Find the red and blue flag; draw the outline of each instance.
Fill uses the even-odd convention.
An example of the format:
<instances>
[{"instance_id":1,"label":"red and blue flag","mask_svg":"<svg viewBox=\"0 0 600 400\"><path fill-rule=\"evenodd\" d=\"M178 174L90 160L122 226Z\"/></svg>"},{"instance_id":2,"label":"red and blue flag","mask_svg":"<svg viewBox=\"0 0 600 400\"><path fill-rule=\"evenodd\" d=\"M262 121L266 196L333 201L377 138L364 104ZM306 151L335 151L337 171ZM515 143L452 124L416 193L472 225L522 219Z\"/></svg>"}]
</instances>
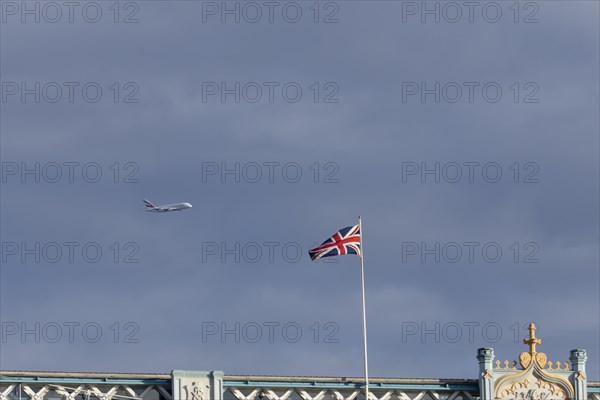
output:
<instances>
[{"instance_id":1,"label":"red and blue flag","mask_svg":"<svg viewBox=\"0 0 600 400\"><path fill-rule=\"evenodd\" d=\"M360 226L358 225L357 225L341 229L319 246L310 250L309 253L312 261L318 260L319 258L326 257L350 254L355 254L361 257L361 245Z\"/></svg>"}]
</instances>

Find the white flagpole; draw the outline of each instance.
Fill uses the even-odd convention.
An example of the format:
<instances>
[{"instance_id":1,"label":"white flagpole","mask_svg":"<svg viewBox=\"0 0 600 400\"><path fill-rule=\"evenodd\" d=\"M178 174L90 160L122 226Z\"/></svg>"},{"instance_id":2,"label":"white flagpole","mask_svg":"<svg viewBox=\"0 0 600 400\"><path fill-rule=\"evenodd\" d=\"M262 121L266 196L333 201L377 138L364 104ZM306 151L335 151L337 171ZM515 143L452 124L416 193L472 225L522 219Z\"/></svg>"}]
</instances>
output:
<instances>
[{"instance_id":1,"label":"white flagpole","mask_svg":"<svg viewBox=\"0 0 600 400\"><path fill-rule=\"evenodd\" d=\"M363 239L362 221L360 215L359 217L360 243L360 251L361 253L360 258L361 268L360 266L361 274L362 303L363 330L364 357L364 364L365 386L365 400L369 400L369 392L368 369L367 344L366 323L365 291L364 278L364 251L362 237Z\"/></svg>"}]
</instances>

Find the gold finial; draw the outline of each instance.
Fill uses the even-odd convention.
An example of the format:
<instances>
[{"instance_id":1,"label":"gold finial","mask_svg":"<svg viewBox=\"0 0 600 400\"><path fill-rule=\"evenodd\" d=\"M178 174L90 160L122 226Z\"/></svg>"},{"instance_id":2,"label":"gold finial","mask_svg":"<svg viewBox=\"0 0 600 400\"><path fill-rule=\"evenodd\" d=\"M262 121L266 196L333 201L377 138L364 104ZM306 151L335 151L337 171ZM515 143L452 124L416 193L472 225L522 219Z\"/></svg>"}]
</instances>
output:
<instances>
[{"instance_id":1,"label":"gold finial","mask_svg":"<svg viewBox=\"0 0 600 400\"><path fill-rule=\"evenodd\" d=\"M541 339L537 338L536 337L535 335L536 327L534 323L530 323L528 327L530 333L530 337L526 339L523 340L523 343L529 345L530 349L530 351L529 351L532 355L536 353L536 345L540 344L542 343Z\"/></svg>"},{"instance_id":2,"label":"gold finial","mask_svg":"<svg viewBox=\"0 0 600 400\"><path fill-rule=\"evenodd\" d=\"M529 345L529 352L522 352L519 357L519 360L523 369L527 369L532 365L536 364L543 369L546 365L547 361L547 357L545 353L538 353L536 350L536 345L542 344L542 340L536 337L536 327L534 323L530 323L528 326L529 333L529 337L523 340L523 344ZM553 369L551 364L547 368Z\"/></svg>"}]
</instances>

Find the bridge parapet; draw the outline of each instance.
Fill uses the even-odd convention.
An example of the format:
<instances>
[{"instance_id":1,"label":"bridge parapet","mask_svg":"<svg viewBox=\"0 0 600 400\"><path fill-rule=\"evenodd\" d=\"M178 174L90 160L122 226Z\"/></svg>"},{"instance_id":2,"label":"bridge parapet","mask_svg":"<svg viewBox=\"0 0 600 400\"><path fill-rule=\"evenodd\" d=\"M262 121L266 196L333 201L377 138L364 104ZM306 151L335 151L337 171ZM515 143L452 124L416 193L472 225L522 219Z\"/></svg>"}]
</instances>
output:
<instances>
[{"instance_id":1,"label":"bridge parapet","mask_svg":"<svg viewBox=\"0 0 600 400\"><path fill-rule=\"evenodd\" d=\"M228 376L225 381L225 400L364 400L363 382L361 378L290 377L258 377ZM431 379L370 379L370 400L478 400L478 388L476 380L469 380L449 379L445 380Z\"/></svg>"},{"instance_id":2,"label":"bridge parapet","mask_svg":"<svg viewBox=\"0 0 600 400\"><path fill-rule=\"evenodd\" d=\"M175 370L170 374L129 374L30 372L0 371L0 400L221 400L363 400L362 378L273 376L258 376L224 375L217 371L204 372ZM448 379L402 379L383 378L370 380L370 400L480 400L478 380ZM587 381L588 400L600 400L600 382Z\"/></svg>"}]
</instances>

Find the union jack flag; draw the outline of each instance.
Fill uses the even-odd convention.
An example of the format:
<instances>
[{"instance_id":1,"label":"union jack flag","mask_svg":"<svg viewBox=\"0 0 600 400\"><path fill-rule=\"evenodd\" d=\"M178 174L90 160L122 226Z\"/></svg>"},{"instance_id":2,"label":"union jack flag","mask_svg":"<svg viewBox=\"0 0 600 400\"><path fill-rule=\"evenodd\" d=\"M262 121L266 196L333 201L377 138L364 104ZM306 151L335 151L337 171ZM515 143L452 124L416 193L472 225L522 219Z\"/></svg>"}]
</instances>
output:
<instances>
[{"instance_id":1,"label":"union jack flag","mask_svg":"<svg viewBox=\"0 0 600 400\"><path fill-rule=\"evenodd\" d=\"M361 257L361 238L359 225L348 227L346 227L335 233L332 237L328 239L319 246L308 251L312 261L318 260L319 258L326 257L349 254L355 254Z\"/></svg>"}]
</instances>

